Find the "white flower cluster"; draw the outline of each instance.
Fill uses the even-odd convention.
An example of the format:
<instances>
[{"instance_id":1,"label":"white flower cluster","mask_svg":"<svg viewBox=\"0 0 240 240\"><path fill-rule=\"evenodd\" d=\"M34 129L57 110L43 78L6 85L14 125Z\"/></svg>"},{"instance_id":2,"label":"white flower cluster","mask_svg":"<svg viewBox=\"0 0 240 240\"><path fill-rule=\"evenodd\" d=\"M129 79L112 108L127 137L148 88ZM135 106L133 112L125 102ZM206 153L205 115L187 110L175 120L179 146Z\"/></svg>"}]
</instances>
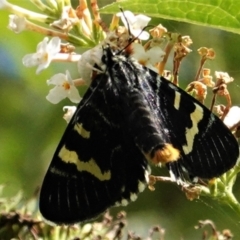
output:
<instances>
[{"instance_id":1,"label":"white flower cluster","mask_svg":"<svg viewBox=\"0 0 240 240\"><path fill-rule=\"evenodd\" d=\"M90 85L94 70L94 65L101 67L102 48L104 44L111 42L111 37L115 35L115 30L105 32L101 29L103 37L95 45L95 46L81 55L75 53L63 51L64 46L64 42L68 42L72 43L77 40L81 41L90 42L93 32L92 28L93 22L91 18L90 13L87 7L80 13L78 7L75 11L71 6L63 6L59 19L53 19L51 22L49 16L32 12L14 5L5 0L0 0L0 8L4 8L13 13L9 17L9 23L8 28L16 33L20 33L25 30L32 30L47 35L51 35L52 38L45 37L37 46L35 53L25 55L22 60L23 64L27 67L36 67L36 73L38 74L45 69L54 61L66 61L77 62L80 79L72 79L70 73L66 68L65 73L57 73L48 80L46 84L55 86L49 92L45 98L55 105L67 97L72 103L79 103L81 99L77 86L86 85ZM129 38L129 33L139 41L149 40L150 34L144 29L152 19L142 14L136 15L129 11L123 11L116 14L115 18L121 19L125 29L127 42ZM132 51L132 56L141 64L157 72L158 71L155 67L156 63L160 62L165 54L159 46L154 46L147 51L140 43L132 43L131 47ZM34 24L30 20L34 19L43 22L50 22L49 26L59 30L59 31L50 30ZM72 39L69 41L72 36L68 33L74 27L78 27L81 37ZM100 18L95 12L94 19ZM57 1L53 8L57 7ZM74 113L72 109L70 115Z\"/></svg>"}]
</instances>

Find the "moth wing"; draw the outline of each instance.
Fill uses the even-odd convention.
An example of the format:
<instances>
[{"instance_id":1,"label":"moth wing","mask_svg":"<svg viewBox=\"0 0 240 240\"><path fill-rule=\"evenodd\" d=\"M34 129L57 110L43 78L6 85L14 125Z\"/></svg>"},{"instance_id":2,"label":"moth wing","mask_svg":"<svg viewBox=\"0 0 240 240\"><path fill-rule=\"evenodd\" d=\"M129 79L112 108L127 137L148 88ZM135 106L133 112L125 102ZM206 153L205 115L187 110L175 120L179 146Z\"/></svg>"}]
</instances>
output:
<instances>
[{"instance_id":1,"label":"moth wing","mask_svg":"<svg viewBox=\"0 0 240 240\"><path fill-rule=\"evenodd\" d=\"M116 205L126 205L129 200L135 200L138 192L143 191L146 180L147 162L133 142L124 134L124 126L121 125L121 111L115 102L116 96L112 89L111 80L106 74L100 74L94 80L85 94L69 124L57 148L43 182L40 194L40 211L45 219L51 222L59 224L70 224L94 218L111 206Z\"/></svg>"},{"instance_id":2,"label":"moth wing","mask_svg":"<svg viewBox=\"0 0 240 240\"><path fill-rule=\"evenodd\" d=\"M154 109L158 108L158 116L161 120L164 126L164 130L169 139L170 143L176 148L180 150L180 158L178 161L167 164L169 168L178 179L183 174L183 170L186 171L191 178L196 177L204 178L208 179L219 176L233 167L235 164L239 155L239 148L236 140L230 131L218 117L213 114L210 110L180 88L173 84L169 81L150 70L149 71L148 81L150 87L156 96Z\"/></svg>"}]
</instances>

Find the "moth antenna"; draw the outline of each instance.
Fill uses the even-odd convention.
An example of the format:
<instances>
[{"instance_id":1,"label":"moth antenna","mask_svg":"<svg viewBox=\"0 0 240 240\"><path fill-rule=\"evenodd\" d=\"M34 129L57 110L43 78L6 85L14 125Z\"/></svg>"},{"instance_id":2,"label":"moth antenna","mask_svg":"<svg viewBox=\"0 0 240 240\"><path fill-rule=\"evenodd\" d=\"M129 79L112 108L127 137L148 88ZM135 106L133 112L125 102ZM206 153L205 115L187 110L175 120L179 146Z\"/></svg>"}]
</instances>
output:
<instances>
[{"instance_id":1,"label":"moth antenna","mask_svg":"<svg viewBox=\"0 0 240 240\"><path fill-rule=\"evenodd\" d=\"M150 26L150 25L145 26L138 35L139 36L133 37L133 36L131 32L129 23L126 17L122 8L120 6L120 11L121 11L126 21L128 30L128 33L130 37L129 36L129 41L127 45L122 49L117 52L116 55L119 55L126 49L136 40L137 40L142 33L144 31L146 31L144 30Z\"/></svg>"},{"instance_id":2,"label":"moth antenna","mask_svg":"<svg viewBox=\"0 0 240 240\"><path fill-rule=\"evenodd\" d=\"M121 11L126 21L128 30L129 36L132 36L130 29L130 26L128 20L125 15L123 10L120 6L120 11Z\"/></svg>"}]
</instances>

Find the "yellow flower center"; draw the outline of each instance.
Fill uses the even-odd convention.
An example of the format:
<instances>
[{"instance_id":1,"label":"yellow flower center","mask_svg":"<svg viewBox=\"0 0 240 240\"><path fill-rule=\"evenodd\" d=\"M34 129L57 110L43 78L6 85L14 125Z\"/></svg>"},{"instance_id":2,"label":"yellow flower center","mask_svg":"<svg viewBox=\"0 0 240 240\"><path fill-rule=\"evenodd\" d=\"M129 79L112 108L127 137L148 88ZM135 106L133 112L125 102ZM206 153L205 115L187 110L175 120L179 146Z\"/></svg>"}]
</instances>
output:
<instances>
[{"instance_id":1,"label":"yellow flower center","mask_svg":"<svg viewBox=\"0 0 240 240\"><path fill-rule=\"evenodd\" d=\"M147 60L141 59L138 60L139 64L140 64L144 66L146 66L146 64Z\"/></svg>"},{"instance_id":2,"label":"yellow flower center","mask_svg":"<svg viewBox=\"0 0 240 240\"><path fill-rule=\"evenodd\" d=\"M70 89L70 85L66 80L62 85L65 90L69 90Z\"/></svg>"},{"instance_id":3,"label":"yellow flower center","mask_svg":"<svg viewBox=\"0 0 240 240\"><path fill-rule=\"evenodd\" d=\"M46 53L42 56L44 57L42 58L44 62L47 62L49 57L49 55L50 54Z\"/></svg>"}]
</instances>

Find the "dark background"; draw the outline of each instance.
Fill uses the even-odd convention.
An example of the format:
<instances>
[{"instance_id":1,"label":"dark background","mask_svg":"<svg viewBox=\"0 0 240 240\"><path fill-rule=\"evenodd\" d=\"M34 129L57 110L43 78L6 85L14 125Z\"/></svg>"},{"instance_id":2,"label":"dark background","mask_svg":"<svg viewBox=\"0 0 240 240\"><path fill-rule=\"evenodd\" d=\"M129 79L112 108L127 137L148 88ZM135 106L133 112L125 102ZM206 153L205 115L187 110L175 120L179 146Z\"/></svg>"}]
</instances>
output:
<instances>
[{"instance_id":1,"label":"dark background","mask_svg":"<svg viewBox=\"0 0 240 240\"><path fill-rule=\"evenodd\" d=\"M27 68L22 65L22 57L26 54L34 52L38 43L45 37L35 33L25 31L18 35L7 29L8 21L8 13L1 11L0 36L0 157L0 184L6 184L5 195L11 195L22 189L25 197L29 198L41 183L52 156L66 126L63 116L62 107L66 105L72 105L70 101L66 100L57 105L50 104L45 98L50 88L45 81L56 73L69 69L74 79L78 77L76 64L56 63L51 64L49 68L43 71L39 75L35 74L36 68ZM164 183L158 183L155 191L151 193L148 189L141 194L136 202L123 209L128 213L128 229L132 230L141 235L146 236L149 228L155 225L160 225L166 229L166 239L201 239L201 231L193 229L199 220L212 219L220 230L227 228L231 229L237 239L240 239L240 218L228 207L220 205L217 201L202 198L192 201L187 200L180 188L174 184ZM239 35L210 28L159 19L153 23L162 23L169 31L179 32L183 35L190 35L194 43L189 47L194 51L183 61L180 72L180 86L185 88L188 83L193 81L199 65L199 56L196 50L202 46L214 48L216 52L216 60L206 62L206 67L211 68L213 76L215 70L227 72L236 80L228 86L231 94L233 105L239 105L240 99L239 77L240 73L239 63L240 59ZM240 200L240 187L238 181L234 189L236 196ZM159 175L168 174L165 169L154 169L154 173ZM114 215L122 208L116 208L111 211ZM29 5L30 1L21 1L21 5ZM225 103L224 99L218 98L218 102ZM207 99L211 99L211 88ZM171 70L170 62L167 69Z\"/></svg>"}]
</instances>

